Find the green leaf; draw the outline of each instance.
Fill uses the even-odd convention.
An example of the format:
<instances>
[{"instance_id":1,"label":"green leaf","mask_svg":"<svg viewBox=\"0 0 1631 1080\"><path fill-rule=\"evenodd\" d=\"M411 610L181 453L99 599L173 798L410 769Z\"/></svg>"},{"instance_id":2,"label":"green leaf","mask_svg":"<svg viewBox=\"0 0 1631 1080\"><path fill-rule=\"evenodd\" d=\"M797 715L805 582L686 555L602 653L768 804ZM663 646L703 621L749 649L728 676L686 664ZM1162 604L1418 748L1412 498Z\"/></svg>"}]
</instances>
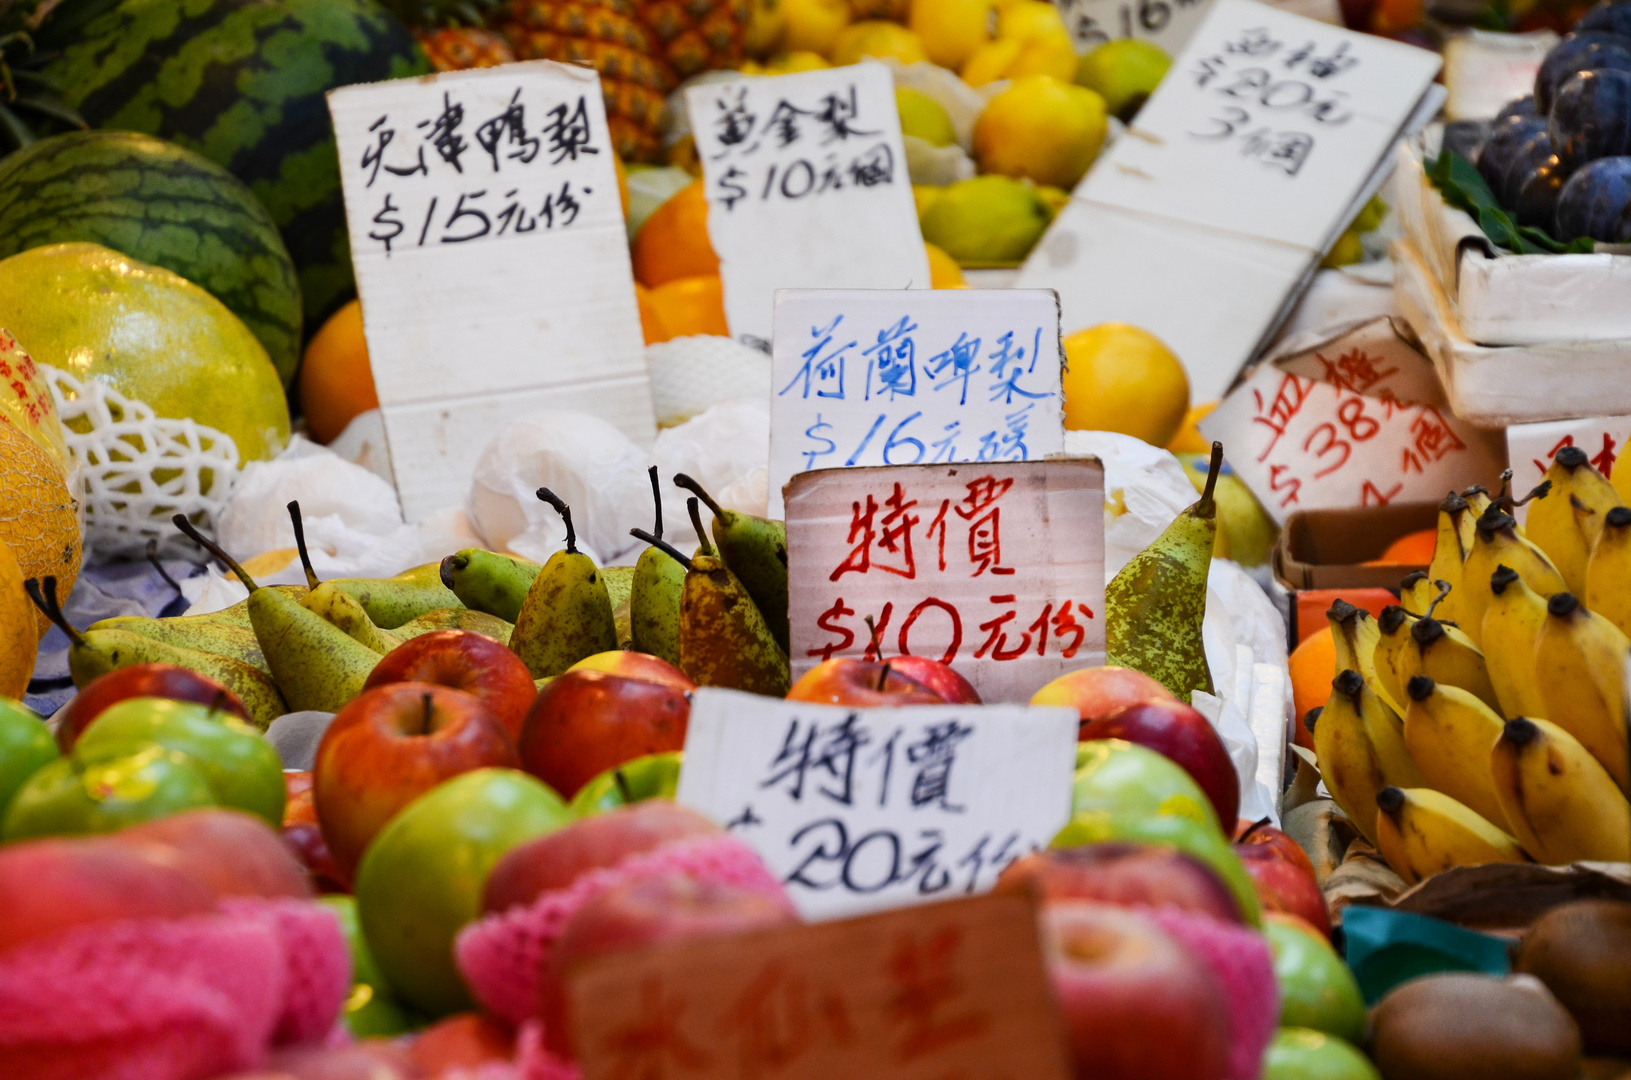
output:
<instances>
[{"instance_id":1,"label":"green leaf","mask_svg":"<svg viewBox=\"0 0 1631 1080\"><path fill-rule=\"evenodd\" d=\"M1539 228L1518 225L1502 207L1474 165L1453 151L1446 151L1427 163L1427 176L1448 204L1468 213L1496 246L1521 254L1570 253L1591 253L1595 243L1587 237L1566 244L1561 243Z\"/></svg>"}]
</instances>

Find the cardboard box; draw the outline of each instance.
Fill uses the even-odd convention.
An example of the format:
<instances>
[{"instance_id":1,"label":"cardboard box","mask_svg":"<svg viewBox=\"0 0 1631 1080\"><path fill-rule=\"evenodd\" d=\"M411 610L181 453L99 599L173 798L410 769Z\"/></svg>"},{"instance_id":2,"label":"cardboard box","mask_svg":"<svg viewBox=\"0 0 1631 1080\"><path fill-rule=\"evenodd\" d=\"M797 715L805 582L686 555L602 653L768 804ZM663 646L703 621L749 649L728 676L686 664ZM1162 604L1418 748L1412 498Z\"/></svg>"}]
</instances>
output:
<instances>
[{"instance_id":1,"label":"cardboard box","mask_svg":"<svg viewBox=\"0 0 1631 1080\"><path fill-rule=\"evenodd\" d=\"M1437 503L1419 502L1354 508L1299 511L1289 516L1270 560L1276 578L1288 589L1396 588L1401 579L1415 570L1426 570L1426 565L1363 566L1366 561L1377 559L1391 542L1408 533L1436 527Z\"/></svg>"}]
</instances>

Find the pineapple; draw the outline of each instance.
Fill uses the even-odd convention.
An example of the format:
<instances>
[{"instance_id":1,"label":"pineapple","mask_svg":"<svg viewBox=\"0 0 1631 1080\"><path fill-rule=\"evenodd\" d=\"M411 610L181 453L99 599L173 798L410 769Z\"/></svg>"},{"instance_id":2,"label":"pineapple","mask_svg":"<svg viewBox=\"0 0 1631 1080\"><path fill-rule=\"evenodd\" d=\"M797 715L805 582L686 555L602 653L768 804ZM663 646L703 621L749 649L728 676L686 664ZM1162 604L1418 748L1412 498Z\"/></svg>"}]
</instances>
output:
<instances>
[{"instance_id":1,"label":"pineapple","mask_svg":"<svg viewBox=\"0 0 1631 1080\"><path fill-rule=\"evenodd\" d=\"M516 61L517 57L510 45L502 36L489 30L460 26L443 26L431 29L418 29L414 33L431 64L438 71L453 71L492 67Z\"/></svg>"},{"instance_id":2,"label":"pineapple","mask_svg":"<svg viewBox=\"0 0 1631 1080\"><path fill-rule=\"evenodd\" d=\"M753 0L635 0L638 17L652 31L677 75L683 79L706 70L739 67L744 57L744 36L752 15Z\"/></svg>"}]
</instances>

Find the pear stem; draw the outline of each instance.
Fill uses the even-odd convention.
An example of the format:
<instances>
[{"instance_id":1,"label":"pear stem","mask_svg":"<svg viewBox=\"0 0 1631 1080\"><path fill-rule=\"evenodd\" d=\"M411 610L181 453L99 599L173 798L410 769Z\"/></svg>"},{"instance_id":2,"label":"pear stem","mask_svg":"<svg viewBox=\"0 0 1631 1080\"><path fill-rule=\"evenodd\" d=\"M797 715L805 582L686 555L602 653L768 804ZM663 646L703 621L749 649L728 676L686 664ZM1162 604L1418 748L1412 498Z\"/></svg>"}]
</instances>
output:
<instances>
[{"instance_id":1,"label":"pear stem","mask_svg":"<svg viewBox=\"0 0 1631 1080\"><path fill-rule=\"evenodd\" d=\"M626 804L631 804L637 801L633 795L632 790L622 769L616 769L614 773L614 780L620 795ZM652 470L655 474L655 466Z\"/></svg>"},{"instance_id":2,"label":"pear stem","mask_svg":"<svg viewBox=\"0 0 1631 1080\"><path fill-rule=\"evenodd\" d=\"M707 530L703 526L700 516L698 498L692 497L687 499L687 510L698 538L703 554L713 556L716 552L709 539Z\"/></svg>"},{"instance_id":3,"label":"pear stem","mask_svg":"<svg viewBox=\"0 0 1631 1080\"><path fill-rule=\"evenodd\" d=\"M536 497L552 506L561 516L564 522L566 531L566 553L571 554L577 554L575 532L569 506L547 487L540 487L536 492Z\"/></svg>"},{"instance_id":4,"label":"pear stem","mask_svg":"<svg viewBox=\"0 0 1631 1080\"><path fill-rule=\"evenodd\" d=\"M152 566L164 582L176 591L178 595L182 593L181 587L169 574L162 565L157 553L158 543L156 538L149 538L145 551L145 558Z\"/></svg>"},{"instance_id":5,"label":"pear stem","mask_svg":"<svg viewBox=\"0 0 1631 1080\"><path fill-rule=\"evenodd\" d=\"M256 583L239 564L214 542L204 537L194 525L182 514L177 513L172 519L173 524L186 536L223 563L253 594L259 587Z\"/></svg>"},{"instance_id":6,"label":"pear stem","mask_svg":"<svg viewBox=\"0 0 1631 1080\"><path fill-rule=\"evenodd\" d=\"M660 487L658 466L653 465L648 470L655 506L655 523L652 531L654 536L660 538L664 535L663 514L663 506Z\"/></svg>"},{"instance_id":7,"label":"pear stem","mask_svg":"<svg viewBox=\"0 0 1631 1080\"><path fill-rule=\"evenodd\" d=\"M57 580L54 576L48 576L43 579L44 590L42 594L40 579L30 578L24 581L25 590L36 607L69 638L74 645L84 647L87 643L83 634L73 627L67 620L58 601L56 590Z\"/></svg>"},{"instance_id":8,"label":"pear stem","mask_svg":"<svg viewBox=\"0 0 1631 1080\"><path fill-rule=\"evenodd\" d=\"M1223 448L1221 442L1214 441L1212 446L1207 480L1197 504L1198 516L1211 517L1215 510L1214 493L1217 480L1220 474L1223 461Z\"/></svg>"},{"instance_id":9,"label":"pear stem","mask_svg":"<svg viewBox=\"0 0 1631 1080\"><path fill-rule=\"evenodd\" d=\"M641 529L635 528L630 530L630 534L639 539L662 551L681 564L689 573L693 568L692 560L665 541Z\"/></svg>"},{"instance_id":10,"label":"pear stem","mask_svg":"<svg viewBox=\"0 0 1631 1080\"><path fill-rule=\"evenodd\" d=\"M296 499L288 503L286 507L290 517L299 556L309 589L316 589L321 583L315 572L310 559L303 528L303 519L298 502Z\"/></svg>"},{"instance_id":11,"label":"pear stem","mask_svg":"<svg viewBox=\"0 0 1631 1080\"><path fill-rule=\"evenodd\" d=\"M691 491L706 504L715 517L728 520L728 511L724 510L702 487L699 483L685 473L677 473L673 480L675 485Z\"/></svg>"}]
</instances>

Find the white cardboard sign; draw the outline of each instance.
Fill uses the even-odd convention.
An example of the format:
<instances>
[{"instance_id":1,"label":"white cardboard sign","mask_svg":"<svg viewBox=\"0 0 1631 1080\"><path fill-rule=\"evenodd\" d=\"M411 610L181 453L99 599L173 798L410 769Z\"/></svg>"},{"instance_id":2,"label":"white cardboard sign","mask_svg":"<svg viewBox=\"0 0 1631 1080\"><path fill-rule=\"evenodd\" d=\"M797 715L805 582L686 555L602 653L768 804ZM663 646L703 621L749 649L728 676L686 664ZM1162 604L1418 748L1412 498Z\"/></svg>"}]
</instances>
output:
<instances>
[{"instance_id":1,"label":"white cardboard sign","mask_svg":"<svg viewBox=\"0 0 1631 1080\"><path fill-rule=\"evenodd\" d=\"M1520 498L1542 482L1555 454L1565 446L1576 446L1586 453L1589 462L1605 476L1610 478L1631 437L1631 416L1617 416L1511 425L1505 429L1509 463L1512 470L1511 492ZM1521 522L1526 521L1528 506L1523 504L1515 511Z\"/></svg>"},{"instance_id":2,"label":"white cardboard sign","mask_svg":"<svg viewBox=\"0 0 1631 1080\"><path fill-rule=\"evenodd\" d=\"M709 239L720 258L728 326L735 338L767 345L771 341L774 292L786 288L928 289L929 270L911 190L891 73L884 65L869 60L856 65L802 73L700 84L685 91L688 113L707 187Z\"/></svg>"},{"instance_id":3,"label":"white cardboard sign","mask_svg":"<svg viewBox=\"0 0 1631 1080\"><path fill-rule=\"evenodd\" d=\"M807 918L828 919L986 891L1007 864L1045 846L1069 818L1079 716L1072 708L1005 705L855 709L782 700L704 687L694 693L677 800L716 820L755 848Z\"/></svg>"},{"instance_id":4,"label":"white cardboard sign","mask_svg":"<svg viewBox=\"0 0 1631 1080\"><path fill-rule=\"evenodd\" d=\"M1055 0L1078 52L1084 54L1111 40L1134 38L1152 41L1172 55L1183 48L1205 16L1211 0Z\"/></svg>"},{"instance_id":5,"label":"white cardboard sign","mask_svg":"<svg viewBox=\"0 0 1631 1080\"><path fill-rule=\"evenodd\" d=\"M582 67L538 61L492 68L344 87L328 94L340 156L350 242L373 372L403 512L411 522L464 501L477 457L500 425L519 415L545 408L582 410L601 416L644 445L654 438L655 422L611 145L597 74Z\"/></svg>"},{"instance_id":6,"label":"white cardboard sign","mask_svg":"<svg viewBox=\"0 0 1631 1080\"><path fill-rule=\"evenodd\" d=\"M989 702L1024 702L1044 684L1068 671L1104 663L1104 469L1095 458L1042 461L837 469L798 474L789 487L787 508L792 670L795 678L830 656L877 657L865 619L872 616L883 655L923 655L952 665Z\"/></svg>"},{"instance_id":7,"label":"white cardboard sign","mask_svg":"<svg viewBox=\"0 0 1631 1080\"><path fill-rule=\"evenodd\" d=\"M784 485L798 472L835 467L1033 460L1063 452L1062 371L1057 296L1046 290L783 290L776 293L769 471L770 514L781 516Z\"/></svg>"},{"instance_id":8,"label":"white cardboard sign","mask_svg":"<svg viewBox=\"0 0 1631 1080\"><path fill-rule=\"evenodd\" d=\"M1278 523L1297 510L1439 500L1449 490L1489 480L1501 470L1497 454L1484 433L1450 414L1429 361L1402 338L1389 317L1378 317L1325 332L1317 331L1289 341L1250 373L1199 426L1207 438L1223 442L1231 465Z\"/></svg>"},{"instance_id":9,"label":"white cardboard sign","mask_svg":"<svg viewBox=\"0 0 1631 1080\"><path fill-rule=\"evenodd\" d=\"M1244 362L1254 355L1312 273L1318 261L1379 181L1395 138L1438 107L1430 88L1440 62L1434 53L1282 12L1251 0L1217 0L1129 131L1102 154L1020 271L1019 287L1052 287L1060 292L1065 333L1105 321L1127 321L1155 333L1184 360L1196 399L1220 397Z\"/></svg>"}]
</instances>

